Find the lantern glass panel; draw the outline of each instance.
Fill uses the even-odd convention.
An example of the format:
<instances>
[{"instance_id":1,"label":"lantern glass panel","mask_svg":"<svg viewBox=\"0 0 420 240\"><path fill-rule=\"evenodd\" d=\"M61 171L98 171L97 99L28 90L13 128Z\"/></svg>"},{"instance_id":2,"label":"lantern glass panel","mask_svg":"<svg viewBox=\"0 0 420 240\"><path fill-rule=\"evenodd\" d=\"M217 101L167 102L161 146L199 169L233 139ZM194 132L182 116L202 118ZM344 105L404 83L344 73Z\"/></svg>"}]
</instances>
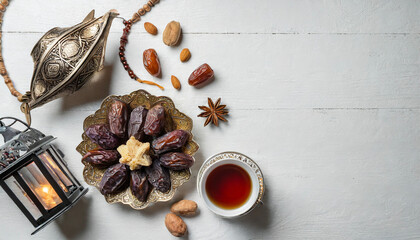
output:
<instances>
[{"instance_id":1,"label":"lantern glass panel","mask_svg":"<svg viewBox=\"0 0 420 240\"><path fill-rule=\"evenodd\" d=\"M58 153L57 152L54 147L53 147L48 150L48 151L50 155L54 158L55 162L60 168L70 181L72 182L73 186L76 185L80 185L77 180L75 180L74 176L70 173L68 169L66 164L64 163L60 154Z\"/></svg>"},{"instance_id":2,"label":"lantern glass panel","mask_svg":"<svg viewBox=\"0 0 420 240\"><path fill-rule=\"evenodd\" d=\"M25 182L30 188L46 210L50 210L62 202L61 198L59 197L54 189L33 161L32 163L18 171L20 176L22 177Z\"/></svg>"},{"instance_id":3,"label":"lantern glass panel","mask_svg":"<svg viewBox=\"0 0 420 240\"><path fill-rule=\"evenodd\" d=\"M35 220L39 219L42 215L42 214L30 198L23 189L16 179L12 176L5 180L6 185L8 186L13 193L19 200L29 212L33 217Z\"/></svg>"},{"instance_id":4,"label":"lantern glass panel","mask_svg":"<svg viewBox=\"0 0 420 240\"><path fill-rule=\"evenodd\" d=\"M49 153L47 152L43 152L42 154L38 155L38 156L44 164L49 172L62 189L64 192L68 192L68 187L71 187L73 184L63 171L60 168Z\"/></svg>"}]
</instances>

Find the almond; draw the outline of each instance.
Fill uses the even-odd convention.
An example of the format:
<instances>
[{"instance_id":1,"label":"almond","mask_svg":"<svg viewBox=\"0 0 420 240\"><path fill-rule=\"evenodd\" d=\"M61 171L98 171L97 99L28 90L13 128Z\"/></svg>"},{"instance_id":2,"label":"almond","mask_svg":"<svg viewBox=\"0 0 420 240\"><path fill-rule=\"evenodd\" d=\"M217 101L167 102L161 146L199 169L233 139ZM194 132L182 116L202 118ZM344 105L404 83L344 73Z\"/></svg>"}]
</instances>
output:
<instances>
[{"instance_id":1,"label":"almond","mask_svg":"<svg viewBox=\"0 0 420 240\"><path fill-rule=\"evenodd\" d=\"M181 237L185 235L187 231L187 226L185 222L178 216L173 213L168 213L165 218L165 225L169 232L173 235L177 237Z\"/></svg>"},{"instance_id":2,"label":"almond","mask_svg":"<svg viewBox=\"0 0 420 240\"><path fill-rule=\"evenodd\" d=\"M179 215L186 216L191 216L196 214L197 210L197 203L191 200L182 200L178 202L173 204L170 210L174 213Z\"/></svg>"},{"instance_id":3,"label":"almond","mask_svg":"<svg viewBox=\"0 0 420 240\"><path fill-rule=\"evenodd\" d=\"M184 48L184 50L183 48L180 54L180 58L181 62L185 62L189 60L191 56L191 54L188 48Z\"/></svg>"},{"instance_id":4,"label":"almond","mask_svg":"<svg viewBox=\"0 0 420 240\"><path fill-rule=\"evenodd\" d=\"M171 77L171 81L174 88L178 90L182 87L181 86L179 79L173 75Z\"/></svg>"},{"instance_id":5,"label":"almond","mask_svg":"<svg viewBox=\"0 0 420 240\"><path fill-rule=\"evenodd\" d=\"M170 21L166 26L163 33L163 41L166 45L171 46L173 46L177 44L179 40L181 33L181 27L179 22L175 21Z\"/></svg>"},{"instance_id":6,"label":"almond","mask_svg":"<svg viewBox=\"0 0 420 240\"><path fill-rule=\"evenodd\" d=\"M145 30L149 33L153 35L157 35L158 29L157 31L156 25L155 27L152 23L148 22L145 22L144 25Z\"/></svg>"}]
</instances>

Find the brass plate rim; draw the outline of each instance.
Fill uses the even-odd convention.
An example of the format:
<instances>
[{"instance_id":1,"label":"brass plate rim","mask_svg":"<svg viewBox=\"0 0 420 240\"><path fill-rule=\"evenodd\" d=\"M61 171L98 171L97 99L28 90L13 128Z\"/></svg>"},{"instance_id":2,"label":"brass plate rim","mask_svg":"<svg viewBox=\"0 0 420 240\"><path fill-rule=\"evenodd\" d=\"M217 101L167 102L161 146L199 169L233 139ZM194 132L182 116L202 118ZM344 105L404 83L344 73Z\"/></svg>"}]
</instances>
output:
<instances>
[{"instance_id":1,"label":"brass plate rim","mask_svg":"<svg viewBox=\"0 0 420 240\"><path fill-rule=\"evenodd\" d=\"M187 145L183 148L183 152L187 153L193 157L200 147L195 141L192 133L193 125L192 119L177 109L172 99L166 96L155 96L144 90L138 90L126 95L110 95L103 100L99 109L92 114L85 118L83 125L83 131L89 126L96 123L106 123L107 110L111 101L116 99L125 101L133 108L144 104L149 108L159 102L165 109L165 113L169 113L170 117L172 130L181 129L188 131L190 135ZM167 202L173 198L178 188L191 178L191 169L180 171L174 171L170 170L171 178L171 190L165 194L153 189L146 202L140 202L131 192L129 187L117 194L108 194L104 196L108 203L120 203L128 205L134 209L139 210L146 208L157 202ZM89 185L93 186L99 190L98 185L103 174L106 169L98 169L87 163L83 170L83 175L85 182ZM82 141L75 149L83 156L88 151L93 149L97 146L83 132L82 137Z\"/></svg>"}]
</instances>

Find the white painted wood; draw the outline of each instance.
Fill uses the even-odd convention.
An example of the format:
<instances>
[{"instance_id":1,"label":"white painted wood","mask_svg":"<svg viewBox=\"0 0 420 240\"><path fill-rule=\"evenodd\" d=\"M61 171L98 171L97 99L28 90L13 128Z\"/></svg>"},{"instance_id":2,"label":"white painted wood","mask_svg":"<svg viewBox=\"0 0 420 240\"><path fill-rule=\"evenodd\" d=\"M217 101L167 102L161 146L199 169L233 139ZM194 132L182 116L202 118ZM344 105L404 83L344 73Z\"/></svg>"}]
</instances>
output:
<instances>
[{"instance_id":1,"label":"white painted wood","mask_svg":"<svg viewBox=\"0 0 420 240\"><path fill-rule=\"evenodd\" d=\"M75 149L81 138L83 119L98 108L102 99L110 94L124 94L142 88L156 95L166 95L172 98L179 109L193 118L195 136L201 147L196 157L192 180L183 187L173 200L186 198L198 201L200 208L200 216L185 219L189 226L189 239L420 239L420 190L417 186L420 179L420 96L420 54L420 6L418 1L176 1L162 0L143 20L156 24L160 32L156 37L145 33L141 22L133 27L127 48L129 62L139 75L159 82L166 87L165 91L131 81L118 61L117 50L122 27L120 20L115 20L109 39L106 59L107 69L86 87L72 97L58 100L33 111L33 126L46 133L55 135L72 171L81 181L83 166ZM23 1L13 0L6 12L3 37L5 63L19 90L28 90L33 67L29 52L44 32L55 26L70 26L82 20L93 7L99 15L112 8L118 9L125 18L144 3L137 1L81 1ZM71 211L30 239L171 239L162 222L171 205L163 203L144 211L135 211L125 206L107 204L96 189L91 188L87 196ZM248 155L258 162L266 177L267 189L264 205L245 217L233 220L220 219L205 208L195 189L197 171L204 160L211 155L225 150L235 150ZM0 189L0 239L29 239L32 227ZM229 123L217 128L202 126L204 119L194 117L200 112L196 105L205 105L207 96L214 98L221 97L231 110ZM216 72L216 81L198 90L187 85L186 81L192 69L207 61ZM145 48L155 48L159 54L163 69L162 81L149 76L142 66L141 54ZM174 19L180 21L183 27L183 38L180 47L170 49L161 42L161 34L166 23ZM23 118L17 102L3 85L0 89L1 116L9 115ZM193 57L186 63L178 62L179 52L184 47L190 48ZM183 84L181 92L172 89L169 79L171 74L178 76Z\"/></svg>"}]
</instances>

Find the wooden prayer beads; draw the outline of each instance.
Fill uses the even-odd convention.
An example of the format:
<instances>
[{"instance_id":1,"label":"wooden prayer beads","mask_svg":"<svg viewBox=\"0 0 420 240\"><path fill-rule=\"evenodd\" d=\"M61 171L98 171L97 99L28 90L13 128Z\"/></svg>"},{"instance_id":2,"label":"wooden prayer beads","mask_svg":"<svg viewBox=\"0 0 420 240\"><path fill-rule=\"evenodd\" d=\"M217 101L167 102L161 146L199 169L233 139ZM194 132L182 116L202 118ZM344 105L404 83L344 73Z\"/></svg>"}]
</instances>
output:
<instances>
[{"instance_id":1,"label":"wooden prayer beads","mask_svg":"<svg viewBox=\"0 0 420 240\"><path fill-rule=\"evenodd\" d=\"M151 9L155 4L159 2L159 0L151 0L146 4L144 4L142 8L141 8L136 12L135 12L130 20L124 20L123 23L126 26L123 30L123 34L120 39L119 55L120 59L121 62L124 68L127 72L129 76L129 77L141 83L145 83L150 85L154 85L158 87L163 90L164 88L158 84L154 82L150 81L142 80L136 75L130 67L126 59L125 54L125 50L126 45L128 42L128 36L130 32L132 24L138 22L145 13L151 11Z\"/></svg>"},{"instance_id":2,"label":"wooden prayer beads","mask_svg":"<svg viewBox=\"0 0 420 240\"><path fill-rule=\"evenodd\" d=\"M12 95L18 98L19 101L22 101L22 94L18 91L16 90L12 81L9 75L8 74L4 63L2 51L2 43L1 39L2 35L2 31L1 29L3 21L3 16L7 6L9 5L9 1L7 0L0 0L0 75L3 77L4 81Z\"/></svg>"}]
</instances>

